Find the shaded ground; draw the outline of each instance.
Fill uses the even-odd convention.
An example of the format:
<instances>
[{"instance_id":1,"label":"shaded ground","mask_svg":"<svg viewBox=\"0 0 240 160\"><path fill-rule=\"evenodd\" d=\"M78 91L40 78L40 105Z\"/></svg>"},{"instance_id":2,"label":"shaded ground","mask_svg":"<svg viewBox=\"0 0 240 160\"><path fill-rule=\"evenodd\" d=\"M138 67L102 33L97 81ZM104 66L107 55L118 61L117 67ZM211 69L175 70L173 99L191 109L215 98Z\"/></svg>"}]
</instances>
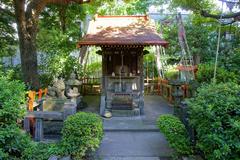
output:
<instances>
[{"instance_id":1,"label":"shaded ground","mask_svg":"<svg viewBox=\"0 0 240 160\"><path fill-rule=\"evenodd\" d=\"M144 99L144 108L145 116L143 116L143 121L146 123L155 124L156 120L159 116L159 115L166 114L173 114L173 107L168 104L166 100L165 101L162 97L155 95L151 96L145 96Z\"/></svg>"},{"instance_id":2,"label":"shaded ground","mask_svg":"<svg viewBox=\"0 0 240 160\"><path fill-rule=\"evenodd\" d=\"M100 159L107 160L112 159L117 160L130 159L128 160L137 159L135 160L140 159L159 160L159 157L163 158L168 157L172 154L172 150L168 147L168 143L165 139L163 135L158 132L152 132L154 131L146 132L141 131L137 132L125 131L112 132L108 131L109 132L105 132L105 135L100 147L96 154L96 159Z\"/></svg>"},{"instance_id":3,"label":"shaded ground","mask_svg":"<svg viewBox=\"0 0 240 160\"><path fill-rule=\"evenodd\" d=\"M83 109L81 109L81 111L86 112L90 112L94 113L99 114L100 108L99 110L100 102L100 96L83 96L82 100L83 100L84 103L86 103L87 107Z\"/></svg>"},{"instance_id":4,"label":"shaded ground","mask_svg":"<svg viewBox=\"0 0 240 160\"><path fill-rule=\"evenodd\" d=\"M164 114L173 114L173 108L167 104L167 102L159 96L145 96L145 115L138 117L115 117L108 119L103 119L105 135L99 149L95 154L95 159L104 160L157 160L161 159L162 160L169 159L173 153L169 146L164 136L159 131L157 127L155 122L159 115ZM85 109L85 111L93 111L97 114L99 112L100 96L84 96L84 101L88 104L88 108Z\"/></svg>"},{"instance_id":5,"label":"shaded ground","mask_svg":"<svg viewBox=\"0 0 240 160\"><path fill-rule=\"evenodd\" d=\"M172 114L173 112L173 107L168 105L167 101L162 98L162 97L155 95L151 96L145 96L144 99L144 109L145 115L140 117L142 118L142 120L146 123L150 123L154 124L158 116L162 114ZM89 112L93 112L99 114L100 96L84 96L83 99L83 101L89 106L81 110L82 111ZM119 118L121 119L120 116Z\"/></svg>"}]
</instances>

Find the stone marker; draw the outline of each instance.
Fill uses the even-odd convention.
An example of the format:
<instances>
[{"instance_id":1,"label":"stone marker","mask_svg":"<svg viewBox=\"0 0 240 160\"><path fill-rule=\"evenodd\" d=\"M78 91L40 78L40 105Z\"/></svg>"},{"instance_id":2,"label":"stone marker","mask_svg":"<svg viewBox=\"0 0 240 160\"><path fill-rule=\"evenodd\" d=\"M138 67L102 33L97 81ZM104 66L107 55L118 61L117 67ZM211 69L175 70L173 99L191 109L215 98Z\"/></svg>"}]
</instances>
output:
<instances>
[{"instance_id":1,"label":"stone marker","mask_svg":"<svg viewBox=\"0 0 240 160\"><path fill-rule=\"evenodd\" d=\"M24 117L24 129L28 134L30 131L30 122L28 117Z\"/></svg>"},{"instance_id":2,"label":"stone marker","mask_svg":"<svg viewBox=\"0 0 240 160\"><path fill-rule=\"evenodd\" d=\"M109 111L105 111L104 116L106 118L111 118L112 117L112 113Z\"/></svg>"},{"instance_id":3,"label":"stone marker","mask_svg":"<svg viewBox=\"0 0 240 160\"><path fill-rule=\"evenodd\" d=\"M37 141L39 141L43 140L43 123L41 118L36 118L35 127L35 135L34 139Z\"/></svg>"}]
</instances>

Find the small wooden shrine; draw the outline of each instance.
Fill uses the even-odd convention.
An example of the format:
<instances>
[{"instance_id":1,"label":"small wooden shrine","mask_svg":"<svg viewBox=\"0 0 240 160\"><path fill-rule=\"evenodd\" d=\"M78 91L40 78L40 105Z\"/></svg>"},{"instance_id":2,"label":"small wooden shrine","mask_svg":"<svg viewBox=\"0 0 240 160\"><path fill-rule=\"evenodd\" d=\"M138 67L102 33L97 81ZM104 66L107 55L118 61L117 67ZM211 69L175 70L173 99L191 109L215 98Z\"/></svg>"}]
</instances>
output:
<instances>
[{"instance_id":1,"label":"small wooden shrine","mask_svg":"<svg viewBox=\"0 0 240 160\"><path fill-rule=\"evenodd\" d=\"M111 112L114 110L130 110L137 114L143 114L144 104L144 78L143 57L146 52L144 51L144 47L149 46L161 46L166 47L168 43L160 38L155 29L154 25L147 16L97 16L90 24L88 32L84 38L78 42L78 48L85 46L100 46L102 51L98 53L102 55L102 86L101 95L102 93L100 111L103 116L107 112Z\"/></svg>"}]
</instances>

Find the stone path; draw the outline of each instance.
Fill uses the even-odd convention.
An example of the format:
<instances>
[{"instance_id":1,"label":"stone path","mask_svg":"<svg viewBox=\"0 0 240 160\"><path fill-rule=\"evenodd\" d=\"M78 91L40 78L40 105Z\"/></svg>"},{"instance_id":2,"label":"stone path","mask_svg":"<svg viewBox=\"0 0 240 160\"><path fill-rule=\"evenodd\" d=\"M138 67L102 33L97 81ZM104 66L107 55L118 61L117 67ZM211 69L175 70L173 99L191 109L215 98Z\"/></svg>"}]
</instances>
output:
<instances>
[{"instance_id":1,"label":"stone path","mask_svg":"<svg viewBox=\"0 0 240 160\"><path fill-rule=\"evenodd\" d=\"M133 159L144 159L149 158L147 159L152 160L162 158L170 157L173 151L169 148L168 143L164 137L161 133L152 131L146 132L141 131L139 132L119 131L117 132L105 132L105 135L100 147L96 154L97 159L107 160L112 159L116 160Z\"/></svg>"},{"instance_id":2,"label":"stone path","mask_svg":"<svg viewBox=\"0 0 240 160\"><path fill-rule=\"evenodd\" d=\"M99 148L95 154L95 159L98 160L166 160L170 158L173 152L170 148L164 136L159 131L155 123L158 116L162 114L173 114L173 108L166 103L161 97L157 96L145 96L145 116L137 117L114 117L110 119L104 119L104 128L105 134L102 142Z\"/></svg>"}]
</instances>

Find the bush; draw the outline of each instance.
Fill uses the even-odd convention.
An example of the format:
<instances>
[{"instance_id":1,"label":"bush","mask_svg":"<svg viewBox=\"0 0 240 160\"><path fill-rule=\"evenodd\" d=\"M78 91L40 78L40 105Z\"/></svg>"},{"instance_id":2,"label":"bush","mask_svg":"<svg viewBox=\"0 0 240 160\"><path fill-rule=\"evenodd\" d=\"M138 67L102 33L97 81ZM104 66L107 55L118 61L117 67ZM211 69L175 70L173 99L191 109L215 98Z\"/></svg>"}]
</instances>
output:
<instances>
[{"instance_id":1,"label":"bush","mask_svg":"<svg viewBox=\"0 0 240 160\"><path fill-rule=\"evenodd\" d=\"M191 155L192 153L192 149L191 147L189 138L187 136L187 132L184 125L183 124L178 118L172 115L162 115L158 118L157 123L157 124L161 132L165 135L167 140L168 140L170 146L176 151L177 155Z\"/></svg>"},{"instance_id":2,"label":"bush","mask_svg":"<svg viewBox=\"0 0 240 160\"><path fill-rule=\"evenodd\" d=\"M24 115L25 109L22 105L24 103L25 97L25 88L24 84L18 81L10 81L7 79L3 77L0 77L0 126L3 127L12 124L16 124L16 122L18 119L22 119Z\"/></svg>"},{"instance_id":3,"label":"bush","mask_svg":"<svg viewBox=\"0 0 240 160\"><path fill-rule=\"evenodd\" d=\"M70 155L74 158L77 159L81 159L85 156L87 151L92 151L96 149L99 145L103 136L103 129L102 122L101 118L97 115L92 113L88 113L80 112L76 114L68 117L64 124L62 131L62 139L61 143L63 151L65 155Z\"/></svg>"},{"instance_id":4,"label":"bush","mask_svg":"<svg viewBox=\"0 0 240 160\"><path fill-rule=\"evenodd\" d=\"M215 160L240 159L240 141L239 137L240 129L240 86L236 84L232 83L227 83L225 84L221 83L216 85L212 84L205 86L203 86L198 89L198 93L196 97L188 101L189 109L190 122L196 130L197 136L197 148L201 150L204 154L206 159Z\"/></svg>"},{"instance_id":5,"label":"bush","mask_svg":"<svg viewBox=\"0 0 240 160\"><path fill-rule=\"evenodd\" d=\"M4 77L0 77L0 148L1 148L0 152L0 156L1 156L6 159L10 159L19 158L22 156L22 152L24 151L26 147L29 147L31 140L29 136L25 134L26 133L22 131L17 123L17 121L22 119L24 115L24 111L25 111L24 107L21 107L25 99L24 97L25 95L24 87L23 83L22 83L18 81L11 81Z\"/></svg>"},{"instance_id":6,"label":"bush","mask_svg":"<svg viewBox=\"0 0 240 160\"><path fill-rule=\"evenodd\" d=\"M20 127L20 125L16 122L20 122L22 120L26 110L25 105L23 105L25 101L25 88L24 84L18 81L13 81L9 80L9 77L0 77L0 159L6 160L11 159L37 160L41 160L48 159L51 154L52 149L46 145L42 145L38 143L32 141L29 135L24 132Z\"/></svg>"},{"instance_id":7,"label":"bush","mask_svg":"<svg viewBox=\"0 0 240 160\"><path fill-rule=\"evenodd\" d=\"M21 158L24 160L48 160L50 156L54 155L58 155L60 150L58 144L44 143L42 143L32 142L31 146L25 149Z\"/></svg>"},{"instance_id":8,"label":"bush","mask_svg":"<svg viewBox=\"0 0 240 160\"><path fill-rule=\"evenodd\" d=\"M214 64L200 64L198 67L197 75L196 78L199 83L204 83L202 82L209 83L212 81L214 74ZM227 71L226 69L219 67L217 68L216 81L217 83L224 82L233 82L237 83L239 80L237 75L233 72Z\"/></svg>"}]
</instances>

